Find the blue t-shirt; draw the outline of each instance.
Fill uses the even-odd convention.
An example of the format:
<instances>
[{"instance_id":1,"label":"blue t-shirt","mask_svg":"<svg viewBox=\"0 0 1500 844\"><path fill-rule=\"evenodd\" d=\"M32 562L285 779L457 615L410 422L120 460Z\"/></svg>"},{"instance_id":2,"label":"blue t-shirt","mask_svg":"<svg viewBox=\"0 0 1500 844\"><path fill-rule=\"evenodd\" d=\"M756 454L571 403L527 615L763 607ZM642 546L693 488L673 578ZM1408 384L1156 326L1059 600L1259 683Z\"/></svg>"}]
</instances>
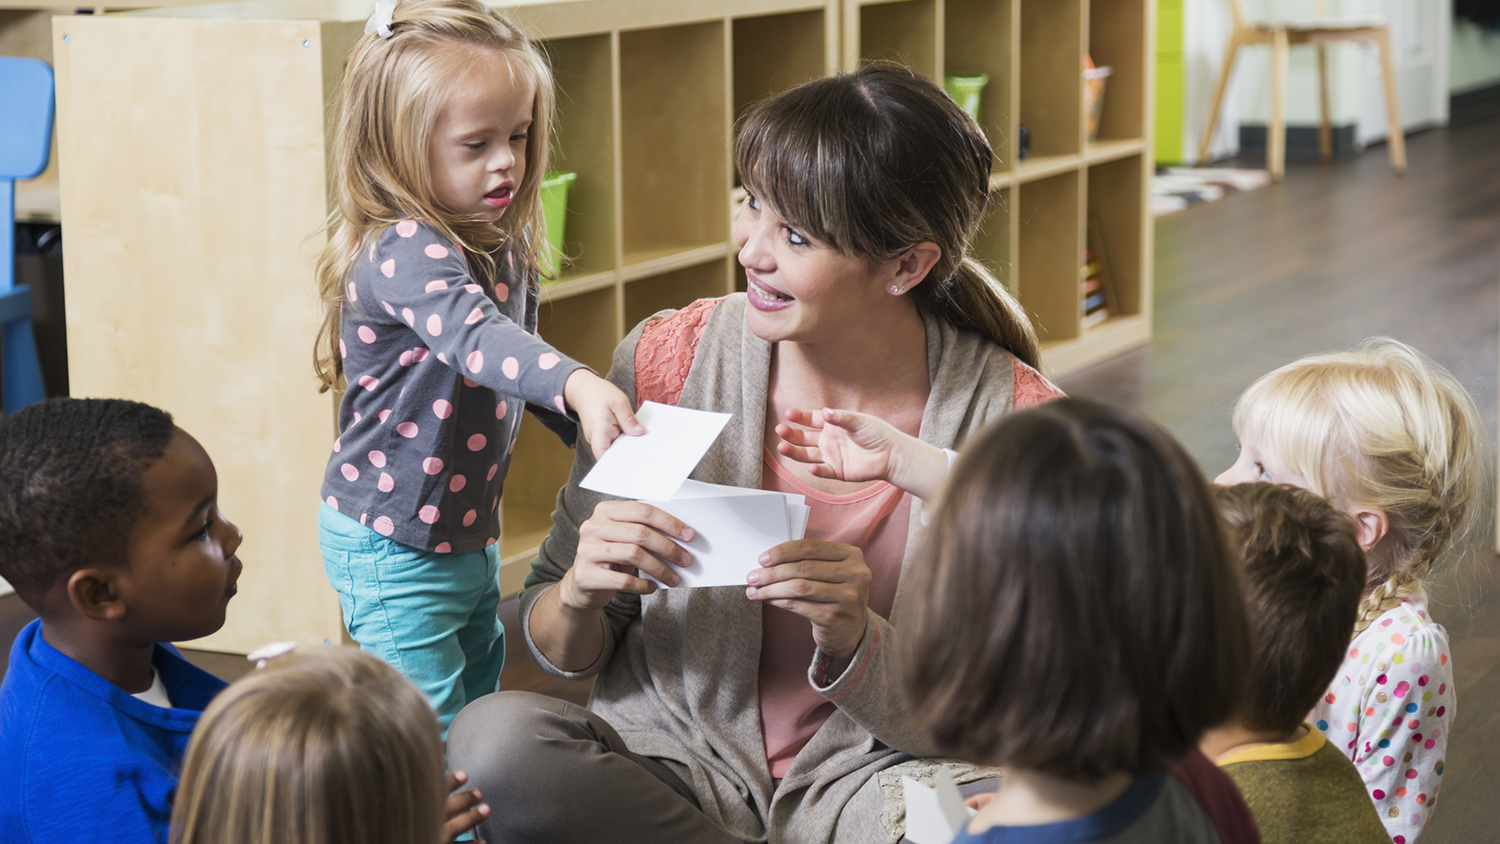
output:
<instances>
[{"instance_id":1,"label":"blue t-shirt","mask_svg":"<svg viewBox=\"0 0 1500 844\"><path fill-rule=\"evenodd\" d=\"M1174 778L1155 776L1138 780L1112 802L1095 812L1072 820L1028 826L995 826L977 835L961 830L952 844L1071 844L1075 842L1107 842L1114 844L1219 844L1220 839L1212 820L1183 785Z\"/></svg>"},{"instance_id":2,"label":"blue t-shirt","mask_svg":"<svg viewBox=\"0 0 1500 844\"><path fill-rule=\"evenodd\" d=\"M187 662L173 646L158 644L152 662L175 707L169 709L146 704L50 646L41 635L40 620L22 629L11 650L8 670L0 687L0 840L8 844L49 844L53 842L166 842L181 760L201 711L226 684Z\"/></svg>"}]
</instances>

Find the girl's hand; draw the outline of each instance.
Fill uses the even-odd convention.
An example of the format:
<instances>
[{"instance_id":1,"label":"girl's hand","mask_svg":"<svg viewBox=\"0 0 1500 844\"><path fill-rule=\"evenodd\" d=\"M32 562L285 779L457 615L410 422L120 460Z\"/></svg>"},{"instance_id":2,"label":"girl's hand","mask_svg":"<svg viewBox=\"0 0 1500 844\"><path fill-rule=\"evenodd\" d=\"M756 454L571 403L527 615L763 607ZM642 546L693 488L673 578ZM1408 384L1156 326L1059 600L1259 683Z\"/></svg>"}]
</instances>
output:
<instances>
[{"instance_id":1,"label":"girl's hand","mask_svg":"<svg viewBox=\"0 0 1500 844\"><path fill-rule=\"evenodd\" d=\"M669 539L668 535L691 541L693 530L668 513L642 502L610 500L600 503L590 518L579 527L579 543L573 564L560 581L556 590L563 607L575 611L601 610L619 592L644 595L656 592L656 584L637 575L642 570L665 584L676 586L681 580L674 568L691 564L690 553Z\"/></svg>"},{"instance_id":2,"label":"girl's hand","mask_svg":"<svg viewBox=\"0 0 1500 844\"><path fill-rule=\"evenodd\" d=\"M460 834L472 830L491 814L490 806L482 801L481 793L476 788L461 793L456 790L468 780L467 775L460 770L447 775L447 784L450 795L447 799L445 807L445 821L442 831L444 844L452 844ZM474 841L482 841L476 834Z\"/></svg>"},{"instance_id":3,"label":"girl's hand","mask_svg":"<svg viewBox=\"0 0 1500 844\"><path fill-rule=\"evenodd\" d=\"M776 545L760 557L761 568L749 573L746 594L751 600L764 601L807 618L812 624L815 643L821 652L839 661L850 660L864 635L867 621L866 611L871 574L860 549L856 546L804 539Z\"/></svg>"},{"instance_id":4,"label":"girl's hand","mask_svg":"<svg viewBox=\"0 0 1500 844\"><path fill-rule=\"evenodd\" d=\"M587 369L579 369L570 374L564 385L564 402L578 415L580 422L580 438L587 442L595 458L599 458L620 434L640 435L646 432L634 415L628 397L617 387Z\"/></svg>"},{"instance_id":5,"label":"girl's hand","mask_svg":"<svg viewBox=\"0 0 1500 844\"><path fill-rule=\"evenodd\" d=\"M863 413L825 408L820 411L792 409L785 412L789 424L778 424L774 430L783 441L776 446L780 454L805 464L813 476L849 482L884 480L924 500L932 500L938 493L948 474L948 461L942 450L904 433L877 417Z\"/></svg>"}]
</instances>

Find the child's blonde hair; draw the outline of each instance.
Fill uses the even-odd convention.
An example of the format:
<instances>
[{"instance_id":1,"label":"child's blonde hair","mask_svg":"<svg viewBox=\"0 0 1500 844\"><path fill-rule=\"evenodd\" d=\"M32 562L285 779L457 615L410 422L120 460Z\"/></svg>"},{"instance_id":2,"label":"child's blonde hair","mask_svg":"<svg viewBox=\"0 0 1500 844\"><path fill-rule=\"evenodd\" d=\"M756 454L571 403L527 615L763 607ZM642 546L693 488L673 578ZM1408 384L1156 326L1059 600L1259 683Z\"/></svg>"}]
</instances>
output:
<instances>
[{"instance_id":1,"label":"child's blonde hair","mask_svg":"<svg viewBox=\"0 0 1500 844\"><path fill-rule=\"evenodd\" d=\"M1387 535L1368 552L1369 578L1355 628L1358 633L1404 598L1419 592L1441 559L1467 534L1477 514L1488 474L1483 452L1483 422L1471 397L1449 372L1411 347L1392 339L1375 337L1349 351L1307 356L1259 378L1238 400L1233 417L1236 434L1280 458L1289 470L1307 478L1312 490L1346 511L1365 506L1385 512L1388 522Z\"/></svg>"},{"instance_id":2,"label":"child's blonde hair","mask_svg":"<svg viewBox=\"0 0 1500 844\"><path fill-rule=\"evenodd\" d=\"M435 844L441 834L446 794L441 738L436 718L423 696L390 666L353 648L324 647L280 658L231 685L208 706L195 731L187 752L173 812L171 842L183 844Z\"/></svg>"},{"instance_id":3,"label":"child's blonde hair","mask_svg":"<svg viewBox=\"0 0 1500 844\"><path fill-rule=\"evenodd\" d=\"M405 219L422 219L463 250L481 285L492 286L496 252L503 247L524 269L536 270L538 244L544 242L540 187L547 166L554 98L551 71L545 59L525 34L495 11L477 0L400 0L389 25L392 35L367 34L356 43L345 68L336 106L332 169L335 195L327 230L329 240L318 261L317 276L325 316L315 347L315 369L323 391L335 386L343 371L338 345L343 286L356 255L371 233ZM501 55L514 79L529 80L535 89L523 179L513 192L513 202L496 224L444 209L435 198L428 166L428 140L457 75L485 50Z\"/></svg>"}]
</instances>

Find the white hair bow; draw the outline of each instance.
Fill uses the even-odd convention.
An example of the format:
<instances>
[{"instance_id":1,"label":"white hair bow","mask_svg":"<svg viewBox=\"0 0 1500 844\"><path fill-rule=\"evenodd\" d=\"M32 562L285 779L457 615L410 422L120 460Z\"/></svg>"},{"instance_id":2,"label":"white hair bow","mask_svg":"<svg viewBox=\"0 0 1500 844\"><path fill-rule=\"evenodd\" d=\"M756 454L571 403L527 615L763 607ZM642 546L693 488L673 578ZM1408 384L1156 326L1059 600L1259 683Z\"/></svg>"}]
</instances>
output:
<instances>
[{"instance_id":1,"label":"white hair bow","mask_svg":"<svg viewBox=\"0 0 1500 844\"><path fill-rule=\"evenodd\" d=\"M393 34L390 26L398 0L376 0L374 10L365 27L364 34L378 33L381 38L388 38Z\"/></svg>"}]
</instances>

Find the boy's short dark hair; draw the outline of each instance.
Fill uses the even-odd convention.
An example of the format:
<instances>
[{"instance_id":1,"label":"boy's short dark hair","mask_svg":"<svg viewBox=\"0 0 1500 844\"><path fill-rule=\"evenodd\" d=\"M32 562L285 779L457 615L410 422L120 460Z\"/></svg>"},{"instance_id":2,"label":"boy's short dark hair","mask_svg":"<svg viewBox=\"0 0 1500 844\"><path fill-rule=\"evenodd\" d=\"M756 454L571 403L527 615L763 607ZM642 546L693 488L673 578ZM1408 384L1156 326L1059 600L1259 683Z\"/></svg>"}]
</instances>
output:
<instances>
[{"instance_id":1,"label":"boy's short dark hair","mask_svg":"<svg viewBox=\"0 0 1500 844\"><path fill-rule=\"evenodd\" d=\"M122 563L128 536L145 507L139 479L144 470L163 455L176 429L170 414L147 404L119 399L81 399L57 398L29 406L0 420L0 576L10 583L25 603L40 613L43 598L60 575L85 566Z\"/></svg>"},{"instance_id":2,"label":"boy's short dark hair","mask_svg":"<svg viewBox=\"0 0 1500 844\"><path fill-rule=\"evenodd\" d=\"M1299 726L1331 684L1348 648L1366 581L1366 562L1352 519L1323 498L1300 488L1264 483L1252 483L1214 489L1233 544L1238 547L1243 563L1243 579L1254 648L1250 684L1238 714L1244 727L1258 731L1290 731Z\"/></svg>"},{"instance_id":3,"label":"boy's short dark hair","mask_svg":"<svg viewBox=\"0 0 1500 844\"><path fill-rule=\"evenodd\" d=\"M1206 481L1187 453L1160 426L1125 411L1089 401L1067 399L1006 416L969 443L929 530L916 588L920 598L906 637L905 675L916 721L944 751L981 763L1013 766L1073 780L1093 780L1118 771L1138 777L1161 772L1197 743L1203 731L1228 719L1239 700L1251 650L1236 568Z\"/></svg>"}]
</instances>

